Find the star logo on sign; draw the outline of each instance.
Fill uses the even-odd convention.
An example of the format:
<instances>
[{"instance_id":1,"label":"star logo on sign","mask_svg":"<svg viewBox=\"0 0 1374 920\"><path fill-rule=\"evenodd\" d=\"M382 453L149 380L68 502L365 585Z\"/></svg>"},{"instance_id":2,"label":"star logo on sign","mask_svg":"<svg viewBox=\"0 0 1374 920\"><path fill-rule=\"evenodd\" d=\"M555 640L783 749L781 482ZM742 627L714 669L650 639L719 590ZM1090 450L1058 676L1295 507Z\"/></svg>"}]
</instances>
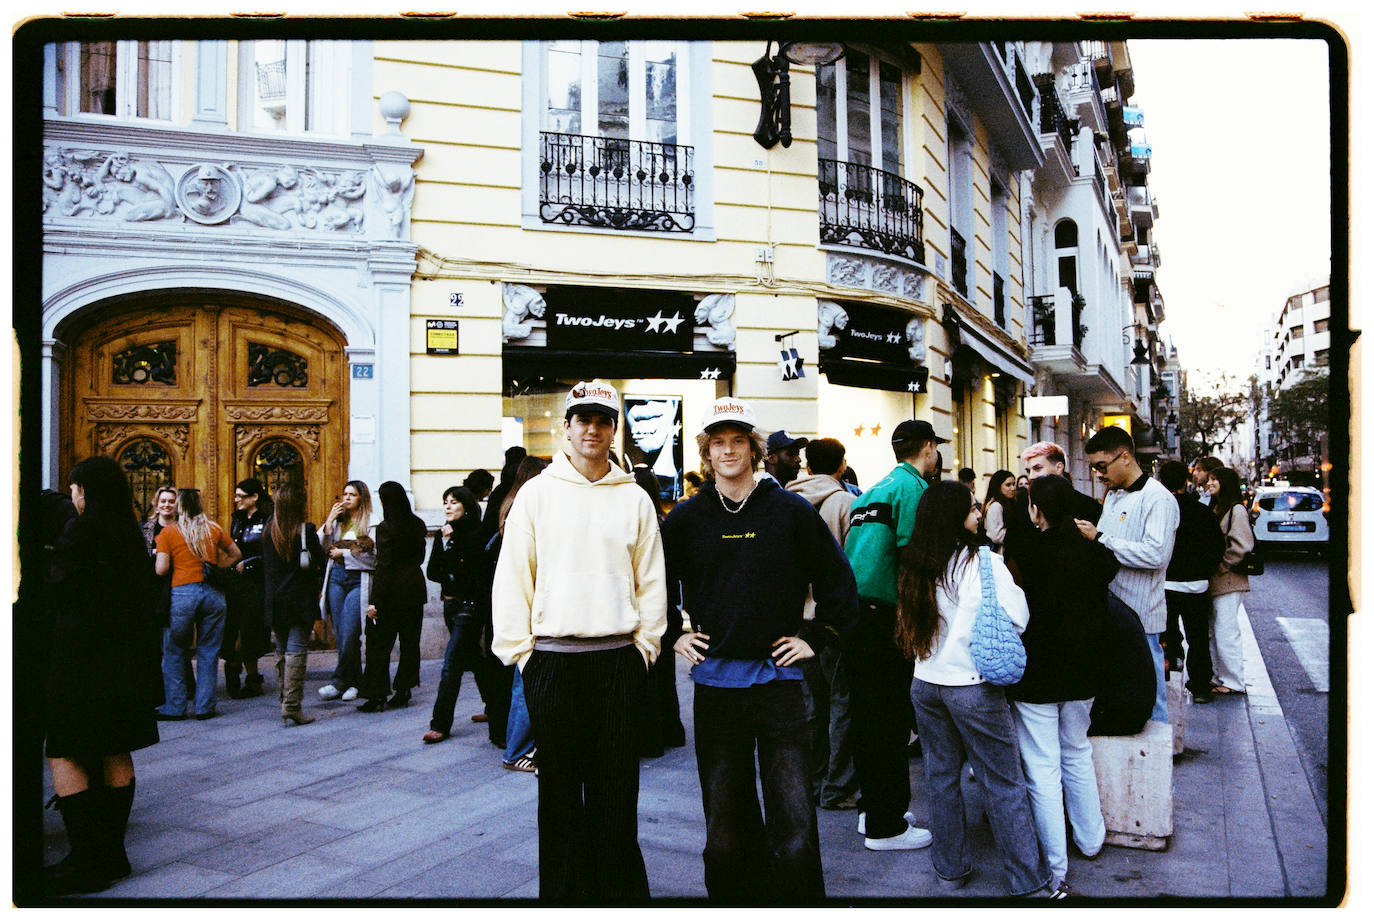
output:
<instances>
[{"instance_id":1,"label":"star logo on sign","mask_svg":"<svg viewBox=\"0 0 1374 920\"><path fill-rule=\"evenodd\" d=\"M707 368L702 371L699 379L704 380L714 380L719 379L721 372L720 368Z\"/></svg>"},{"instance_id":2,"label":"star logo on sign","mask_svg":"<svg viewBox=\"0 0 1374 920\"><path fill-rule=\"evenodd\" d=\"M900 342L900 337L895 333L889 332L886 337L889 344L895 344Z\"/></svg>"},{"instance_id":3,"label":"star logo on sign","mask_svg":"<svg viewBox=\"0 0 1374 920\"><path fill-rule=\"evenodd\" d=\"M663 319L664 329L665 332L676 333L678 326L683 322L683 318L679 312L675 312L671 318Z\"/></svg>"},{"instance_id":4,"label":"star logo on sign","mask_svg":"<svg viewBox=\"0 0 1374 920\"><path fill-rule=\"evenodd\" d=\"M864 425L860 425L854 429L854 433L856 437L862 436L862 433L864 429Z\"/></svg>"},{"instance_id":5,"label":"star logo on sign","mask_svg":"<svg viewBox=\"0 0 1374 920\"><path fill-rule=\"evenodd\" d=\"M645 320L648 328L647 331L652 332L660 331L660 328L666 321L660 309L653 317L650 317Z\"/></svg>"},{"instance_id":6,"label":"star logo on sign","mask_svg":"<svg viewBox=\"0 0 1374 920\"><path fill-rule=\"evenodd\" d=\"M880 433L881 429L881 423L872 427L872 432L876 437Z\"/></svg>"},{"instance_id":7,"label":"star logo on sign","mask_svg":"<svg viewBox=\"0 0 1374 920\"><path fill-rule=\"evenodd\" d=\"M914 393L920 391L920 384L916 381L910 381L907 386L907 390Z\"/></svg>"}]
</instances>

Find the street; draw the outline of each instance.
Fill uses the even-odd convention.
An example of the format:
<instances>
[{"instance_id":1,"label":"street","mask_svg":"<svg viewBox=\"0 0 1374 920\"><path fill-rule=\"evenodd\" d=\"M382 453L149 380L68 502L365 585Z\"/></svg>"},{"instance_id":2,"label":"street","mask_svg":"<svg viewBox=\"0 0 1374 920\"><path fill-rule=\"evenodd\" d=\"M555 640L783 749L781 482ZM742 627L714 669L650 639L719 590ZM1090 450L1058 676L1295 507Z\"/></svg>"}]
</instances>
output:
<instances>
[{"instance_id":1,"label":"street","mask_svg":"<svg viewBox=\"0 0 1374 920\"><path fill-rule=\"evenodd\" d=\"M1327 561L1315 555L1286 551L1266 554L1265 574L1251 578L1251 589L1243 603L1276 695L1296 745L1304 769L1324 821L1327 817L1327 793L1329 724L1330 646L1328 627L1328 576ZM1345 676L1339 672L1333 679L1342 680Z\"/></svg>"}]
</instances>

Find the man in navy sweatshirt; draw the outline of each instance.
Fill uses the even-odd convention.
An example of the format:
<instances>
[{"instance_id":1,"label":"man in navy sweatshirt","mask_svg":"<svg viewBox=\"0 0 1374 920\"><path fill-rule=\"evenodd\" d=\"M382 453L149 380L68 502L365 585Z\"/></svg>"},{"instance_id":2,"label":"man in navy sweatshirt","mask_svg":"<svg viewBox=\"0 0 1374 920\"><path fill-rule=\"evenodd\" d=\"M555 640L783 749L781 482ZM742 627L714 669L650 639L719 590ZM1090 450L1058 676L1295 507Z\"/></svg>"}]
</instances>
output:
<instances>
[{"instance_id":1,"label":"man in navy sweatshirt","mask_svg":"<svg viewBox=\"0 0 1374 920\"><path fill-rule=\"evenodd\" d=\"M695 743L707 830L704 858L708 897L723 903L813 903L825 897L808 763L809 745L800 663L828 645L846 640L857 621L858 605L854 576L842 551L811 504L765 477L755 482L755 471L766 450L751 406L729 396L709 406L697 439L706 480L698 494L669 513L662 528L670 596L679 587L687 630L673 649L693 664ZM809 587L817 603L814 620L802 619ZM765 822L755 788L760 779L767 814Z\"/></svg>"}]
</instances>

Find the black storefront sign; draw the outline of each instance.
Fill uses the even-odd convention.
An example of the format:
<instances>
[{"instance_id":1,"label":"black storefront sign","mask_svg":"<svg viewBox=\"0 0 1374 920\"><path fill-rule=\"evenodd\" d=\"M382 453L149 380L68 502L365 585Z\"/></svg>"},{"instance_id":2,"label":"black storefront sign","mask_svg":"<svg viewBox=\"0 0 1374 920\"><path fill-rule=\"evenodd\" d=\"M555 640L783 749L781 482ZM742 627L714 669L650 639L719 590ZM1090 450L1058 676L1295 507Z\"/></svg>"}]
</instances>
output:
<instances>
[{"instance_id":1,"label":"black storefront sign","mask_svg":"<svg viewBox=\"0 0 1374 920\"><path fill-rule=\"evenodd\" d=\"M844 329L833 328L836 346L820 351L820 369L833 384L911 393L925 393L929 372L925 366L917 364L911 353L913 344L907 332L914 320L924 324L924 319L905 311L866 304L845 302L840 304L848 318ZM925 357L924 335L917 339L917 351Z\"/></svg>"},{"instance_id":2,"label":"black storefront sign","mask_svg":"<svg viewBox=\"0 0 1374 920\"><path fill-rule=\"evenodd\" d=\"M621 353L650 351L655 352L684 353L692 351L696 301L691 295L674 292L595 288L551 285L544 292L547 347L551 349Z\"/></svg>"},{"instance_id":3,"label":"black storefront sign","mask_svg":"<svg viewBox=\"0 0 1374 920\"><path fill-rule=\"evenodd\" d=\"M849 318L845 330L835 330L837 345L827 352L836 357L855 358L897 365L910 365L914 363L909 353L910 344L907 339L907 328L914 316L906 312L857 303L841 304Z\"/></svg>"}]
</instances>

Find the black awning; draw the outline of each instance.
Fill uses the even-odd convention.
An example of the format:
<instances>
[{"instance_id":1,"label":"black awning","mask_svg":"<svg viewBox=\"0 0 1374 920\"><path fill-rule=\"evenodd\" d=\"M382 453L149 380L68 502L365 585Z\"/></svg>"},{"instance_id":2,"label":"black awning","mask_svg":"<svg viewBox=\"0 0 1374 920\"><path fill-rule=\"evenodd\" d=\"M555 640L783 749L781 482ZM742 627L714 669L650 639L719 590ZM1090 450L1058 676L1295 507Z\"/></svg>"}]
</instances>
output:
<instances>
[{"instance_id":1,"label":"black awning","mask_svg":"<svg viewBox=\"0 0 1374 920\"><path fill-rule=\"evenodd\" d=\"M832 384L911 393L927 393L928 368L921 366L901 366L876 362L869 362L829 358L823 355L820 360L820 369Z\"/></svg>"},{"instance_id":2,"label":"black awning","mask_svg":"<svg viewBox=\"0 0 1374 920\"><path fill-rule=\"evenodd\" d=\"M595 378L639 378L729 380L735 373L736 361L734 352L679 353L675 352L612 352L559 350L543 348L524 348L507 346L502 351L503 378L508 384L513 380L552 378L587 380Z\"/></svg>"}]
</instances>

